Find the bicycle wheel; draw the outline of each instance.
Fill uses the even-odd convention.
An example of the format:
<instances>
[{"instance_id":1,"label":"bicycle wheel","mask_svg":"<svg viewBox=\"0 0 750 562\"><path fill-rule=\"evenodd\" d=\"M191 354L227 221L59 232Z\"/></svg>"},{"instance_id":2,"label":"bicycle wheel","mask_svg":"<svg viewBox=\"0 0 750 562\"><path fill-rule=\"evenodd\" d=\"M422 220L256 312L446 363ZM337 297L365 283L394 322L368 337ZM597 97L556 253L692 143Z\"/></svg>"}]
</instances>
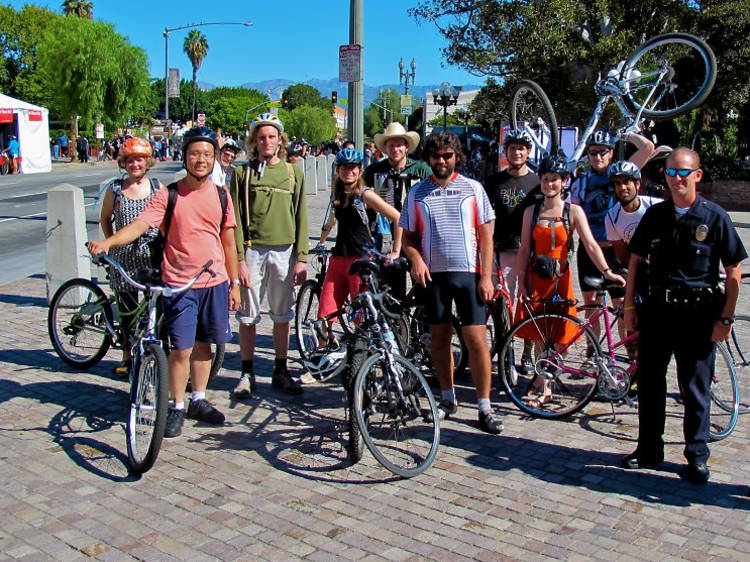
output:
<instances>
[{"instance_id":1,"label":"bicycle wheel","mask_svg":"<svg viewBox=\"0 0 750 562\"><path fill-rule=\"evenodd\" d=\"M750 373L750 317L745 315L736 315L732 330L732 334L727 346L732 358L738 382L738 388L742 387L743 381L747 381ZM750 397L740 394L739 405L738 410L739 414L747 414L750 410Z\"/></svg>"},{"instance_id":2,"label":"bicycle wheel","mask_svg":"<svg viewBox=\"0 0 750 562\"><path fill-rule=\"evenodd\" d=\"M223 365L224 358L225 354L225 344L215 344L213 350L212 357L211 366L208 379L207 384L210 384L213 379L219 374Z\"/></svg>"},{"instance_id":3,"label":"bicycle wheel","mask_svg":"<svg viewBox=\"0 0 750 562\"><path fill-rule=\"evenodd\" d=\"M357 463L362 459L365 449L365 445L361 429L354 410L354 382L356 375L359 371L367 356L367 342L363 337L358 337L353 343L351 349L351 357L349 362L349 366L343 378L343 382L346 393L347 405L346 412L348 424L348 434L347 451L348 457L353 463Z\"/></svg>"},{"instance_id":4,"label":"bicycle wheel","mask_svg":"<svg viewBox=\"0 0 750 562\"><path fill-rule=\"evenodd\" d=\"M69 365L78 369L86 369L98 363L108 351L111 342L106 327L106 319L112 319L111 304L102 289L90 280L77 278L65 282L54 294L48 311L48 330L51 342L58 355Z\"/></svg>"},{"instance_id":5,"label":"bicycle wheel","mask_svg":"<svg viewBox=\"0 0 750 562\"><path fill-rule=\"evenodd\" d=\"M590 329L584 329L582 324L574 317L554 312L546 312L522 320L511 329L498 356L498 367L505 391L516 406L523 411L533 416L545 418L560 418L577 412L591 400L597 390L598 361L601 354L599 344ZM532 340L534 344L532 360L535 368L530 371L524 369L521 363L524 351L525 340Z\"/></svg>"},{"instance_id":6,"label":"bicycle wheel","mask_svg":"<svg viewBox=\"0 0 750 562\"><path fill-rule=\"evenodd\" d=\"M711 403L710 408L710 418L709 435L711 440L716 441L721 440L729 436L737 423L739 404L739 392L736 375L729 352L724 342L716 345L716 353L713 376L711 381L710 390Z\"/></svg>"},{"instance_id":7,"label":"bicycle wheel","mask_svg":"<svg viewBox=\"0 0 750 562\"><path fill-rule=\"evenodd\" d=\"M364 362L354 381L354 411L366 446L381 465L393 473L408 478L422 473L433 463L439 444L440 435L437 406L433 395L425 379L416 366L404 358L394 354L394 371L390 374L387 359L374 354ZM403 400L393 384L400 384L403 391Z\"/></svg>"},{"instance_id":8,"label":"bicycle wheel","mask_svg":"<svg viewBox=\"0 0 750 562\"><path fill-rule=\"evenodd\" d=\"M2 175L6 175L10 173L11 169L10 163L7 158L6 159L5 158L0 166L0 172Z\"/></svg>"},{"instance_id":9,"label":"bicycle wheel","mask_svg":"<svg viewBox=\"0 0 750 562\"><path fill-rule=\"evenodd\" d=\"M133 471L139 473L147 472L153 465L158 455L164 434L167 414L169 389L167 359L164 351L158 344L149 344L142 355L135 362L136 371L133 376L131 386L130 409L127 424L127 443L128 457Z\"/></svg>"},{"instance_id":10,"label":"bicycle wheel","mask_svg":"<svg viewBox=\"0 0 750 562\"><path fill-rule=\"evenodd\" d=\"M642 116L651 119L667 119L683 114L703 103L713 88L716 79L717 67L714 53L704 41L695 36L684 33L667 33L653 38L639 47L625 63L621 71L620 80L625 82L626 88L624 99L637 110L643 108Z\"/></svg>"},{"instance_id":11,"label":"bicycle wheel","mask_svg":"<svg viewBox=\"0 0 750 562\"><path fill-rule=\"evenodd\" d=\"M297 297L295 315L295 333L297 340L298 348L301 358L305 359L309 358L309 354L317 347L316 343L317 337L313 332L315 328L305 323L316 320L318 316L320 292L320 288L315 280L309 280L304 282L300 289Z\"/></svg>"},{"instance_id":12,"label":"bicycle wheel","mask_svg":"<svg viewBox=\"0 0 750 562\"><path fill-rule=\"evenodd\" d=\"M511 98L510 122L512 128L524 130L531 136L538 150L542 153L555 153L559 145L559 130L551 102L539 84L531 80L523 79L515 86ZM540 159L542 154L535 154L535 158Z\"/></svg>"}]
</instances>

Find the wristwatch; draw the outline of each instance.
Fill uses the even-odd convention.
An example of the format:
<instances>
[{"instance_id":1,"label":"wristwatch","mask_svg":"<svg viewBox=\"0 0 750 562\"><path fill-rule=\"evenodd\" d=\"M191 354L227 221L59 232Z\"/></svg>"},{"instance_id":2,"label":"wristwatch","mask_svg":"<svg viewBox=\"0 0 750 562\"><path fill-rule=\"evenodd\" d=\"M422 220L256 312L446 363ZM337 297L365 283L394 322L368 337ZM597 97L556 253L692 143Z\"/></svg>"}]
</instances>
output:
<instances>
[{"instance_id":1,"label":"wristwatch","mask_svg":"<svg viewBox=\"0 0 750 562\"><path fill-rule=\"evenodd\" d=\"M239 279L232 279L231 282L232 285L241 285L241 283Z\"/></svg>"},{"instance_id":2,"label":"wristwatch","mask_svg":"<svg viewBox=\"0 0 750 562\"><path fill-rule=\"evenodd\" d=\"M722 317L718 320L724 325L727 326L731 326L734 322L735 321L733 317Z\"/></svg>"}]
</instances>

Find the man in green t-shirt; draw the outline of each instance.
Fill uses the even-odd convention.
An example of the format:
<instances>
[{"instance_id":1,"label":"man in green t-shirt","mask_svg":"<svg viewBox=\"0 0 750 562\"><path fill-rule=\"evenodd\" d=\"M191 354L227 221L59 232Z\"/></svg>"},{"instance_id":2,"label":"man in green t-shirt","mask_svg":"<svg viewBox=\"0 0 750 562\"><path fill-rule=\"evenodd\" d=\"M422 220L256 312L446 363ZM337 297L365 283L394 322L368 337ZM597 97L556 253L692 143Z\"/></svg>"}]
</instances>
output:
<instances>
[{"instance_id":1,"label":"man in green t-shirt","mask_svg":"<svg viewBox=\"0 0 750 562\"><path fill-rule=\"evenodd\" d=\"M234 391L234 396L239 398L248 396L254 391L255 383L253 364L257 324L260 320L260 301L267 296L270 315L274 323L273 334L275 361L272 383L274 388L293 395L302 394L302 387L290 374L286 366L289 343L290 321L293 317L293 285L305 282L308 247L308 228L304 178L300 168L285 161L287 141L282 122L275 115L265 113L257 116L250 125L248 143L249 163L234 171L230 184L237 224L235 236L238 251L242 304L237 316L240 323L240 350L242 365L241 379Z\"/></svg>"}]
</instances>

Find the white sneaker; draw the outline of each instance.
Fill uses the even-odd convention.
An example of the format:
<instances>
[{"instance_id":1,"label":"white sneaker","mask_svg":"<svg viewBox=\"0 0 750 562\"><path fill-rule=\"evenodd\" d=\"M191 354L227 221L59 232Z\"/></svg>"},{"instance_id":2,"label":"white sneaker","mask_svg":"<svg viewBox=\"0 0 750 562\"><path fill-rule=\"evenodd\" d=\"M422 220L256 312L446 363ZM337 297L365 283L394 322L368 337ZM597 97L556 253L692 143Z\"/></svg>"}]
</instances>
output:
<instances>
[{"instance_id":1,"label":"white sneaker","mask_svg":"<svg viewBox=\"0 0 750 562\"><path fill-rule=\"evenodd\" d=\"M242 373L241 377L237 385L233 391L233 396L236 398L244 398L250 396L254 392L255 388L255 379L253 373Z\"/></svg>"}]
</instances>

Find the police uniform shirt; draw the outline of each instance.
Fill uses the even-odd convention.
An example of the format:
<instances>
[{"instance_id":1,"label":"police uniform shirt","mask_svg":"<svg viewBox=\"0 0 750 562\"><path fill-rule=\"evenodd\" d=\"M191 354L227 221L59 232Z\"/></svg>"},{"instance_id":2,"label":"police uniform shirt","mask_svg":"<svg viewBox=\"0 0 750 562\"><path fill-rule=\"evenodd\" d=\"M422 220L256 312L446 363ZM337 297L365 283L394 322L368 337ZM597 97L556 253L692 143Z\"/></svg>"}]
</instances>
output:
<instances>
[{"instance_id":1,"label":"police uniform shirt","mask_svg":"<svg viewBox=\"0 0 750 562\"><path fill-rule=\"evenodd\" d=\"M643 258L649 258L649 282L652 287L663 287L712 288L718 285L720 263L726 266L737 264L748 256L727 212L716 204L705 199L699 195L694 203L682 217L677 218L674 205L671 200L664 201L649 208L638 226L628 247L630 252Z\"/></svg>"}]
</instances>

